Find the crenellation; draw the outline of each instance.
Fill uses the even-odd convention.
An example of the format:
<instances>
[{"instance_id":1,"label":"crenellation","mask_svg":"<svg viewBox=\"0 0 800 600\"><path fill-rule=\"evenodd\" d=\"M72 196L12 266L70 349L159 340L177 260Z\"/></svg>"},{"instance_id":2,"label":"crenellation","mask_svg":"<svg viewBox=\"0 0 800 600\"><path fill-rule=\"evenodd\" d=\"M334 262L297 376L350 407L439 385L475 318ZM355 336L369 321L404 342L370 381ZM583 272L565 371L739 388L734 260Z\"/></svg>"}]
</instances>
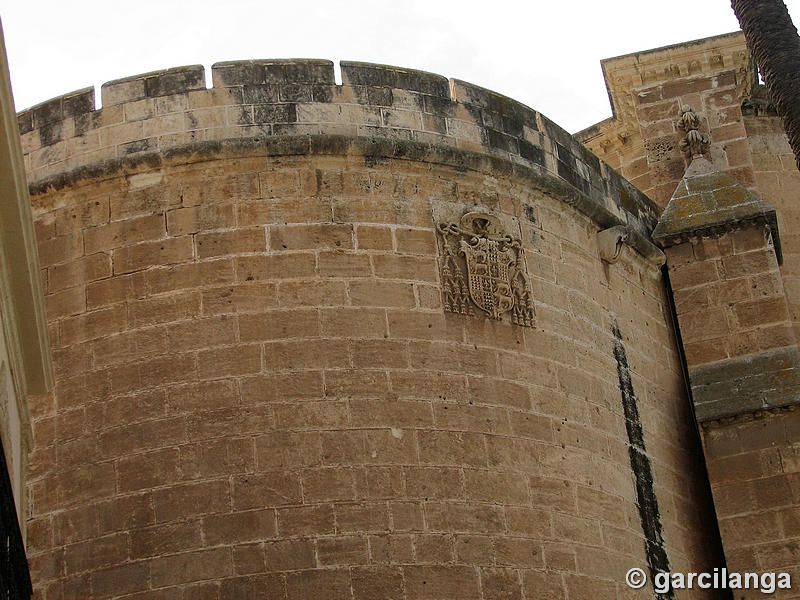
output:
<instances>
[{"instance_id":1,"label":"crenellation","mask_svg":"<svg viewBox=\"0 0 800 600\"><path fill-rule=\"evenodd\" d=\"M455 102L471 105L499 114L506 118L514 119L531 128L538 129L537 112L515 100L492 91L454 78L451 82L451 98Z\"/></svg>"},{"instance_id":2,"label":"crenellation","mask_svg":"<svg viewBox=\"0 0 800 600\"><path fill-rule=\"evenodd\" d=\"M385 65L360 62L343 61L340 63L342 74L342 85L357 86L380 87L412 91L443 98L450 98L450 86L447 78L428 72Z\"/></svg>"},{"instance_id":3,"label":"crenellation","mask_svg":"<svg viewBox=\"0 0 800 600\"><path fill-rule=\"evenodd\" d=\"M203 65L193 65L191 66L179 67L137 75L108 82L102 85L101 90L102 103L104 107L130 102L146 98L152 98L177 94L205 88L205 71Z\"/></svg>"},{"instance_id":4,"label":"crenellation","mask_svg":"<svg viewBox=\"0 0 800 600\"><path fill-rule=\"evenodd\" d=\"M205 75L205 68L201 65L195 65L193 66L181 67L173 69L169 69L154 76L147 77L145 80L145 93L146 97L151 98L162 96L170 96L187 92L206 88Z\"/></svg>"},{"instance_id":5,"label":"crenellation","mask_svg":"<svg viewBox=\"0 0 800 600\"><path fill-rule=\"evenodd\" d=\"M40 127L55 121L60 121L63 117L63 97L59 97L39 105L31 109L35 127Z\"/></svg>"},{"instance_id":6,"label":"crenellation","mask_svg":"<svg viewBox=\"0 0 800 600\"><path fill-rule=\"evenodd\" d=\"M27 134L37 129L47 128L48 125L56 124L67 118L83 116L95 110L94 105L94 88L85 88L58 97L21 112L17 115L20 134ZM44 135L45 140L52 139L55 130L60 131L59 125L53 125L50 131ZM53 142L43 142L42 145L48 145Z\"/></svg>"},{"instance_id":7,"label":"crenellation","mask_svg":"<svg viewBox=\"0 0 800 600\"><path fill-rule=\"evenodd\" d=\"M129 100L137 100L145 97L144 90L144 83L143 79L133 78L104 83L101 88L101 101L104 106L111 106L119 104Z\"/></svg>"},{"instance_id":8,"label":"crenellation","mask_svg":"<svg viewBox=\"0 0 800 600\"><path fill-rule=\"evenodd\" d=\"M61 98L62 110L63 117L75 117L89 113L95 110L95 92L93 87L89 87L71 93L66 95Z\"/></svg>"},{"instance_id":9,"label":"crenellation","mask_svg":"<svg viewBox=\"0 0 800 600\"><path fill-rule=\"evenodd\" d=\"M266 59L262 60L228 61L212 64L212 80L215 88L271 84L335 84L333 63L327 60L309 59Z\"/></svg>"},{"instance_id":10,"label":"crenellation","mask_svg":"<svg viewBox=\"0 0 800 600\"><path fill-rule=\"evenodd\" d=\"M214 88L219 88L231 86L245 86L253 84L262 85L265 81L264 67L259 61L250 60L246 61L233 61L216 63L212 65L212 79Z\"/></svg>"}]
</instances>

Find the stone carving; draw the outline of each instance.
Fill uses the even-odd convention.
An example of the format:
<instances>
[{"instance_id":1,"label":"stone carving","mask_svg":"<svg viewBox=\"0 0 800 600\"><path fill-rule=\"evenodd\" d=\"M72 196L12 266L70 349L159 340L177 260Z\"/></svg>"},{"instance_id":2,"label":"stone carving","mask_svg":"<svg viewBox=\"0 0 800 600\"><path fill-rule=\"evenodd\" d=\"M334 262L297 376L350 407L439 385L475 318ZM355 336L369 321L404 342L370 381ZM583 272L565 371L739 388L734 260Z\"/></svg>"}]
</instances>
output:
<instances>
[{"instance_id":1,"label":"stone carving","mask_svg":"<svg viewBox=\"0 0 800 600\"><path fill-rule=\"evenodd\" d=\"M464 215L458 223L440 223L438 227L442 243L441 267L443 302L446 311L473 316L475 305L493 319L499 320L508 312L513 323L529 327L533 325L534 309L521 241L505 232L498 218L485 213L471 212Z\"/></svg>"},{"instance_id":2,"label":"stone carving","mask_svg":"<svg viewBox=\"0 0 800 600\"><path fill-rule=\"evenodd\" d=\"M601 231L597 233L598 241L599 253L602 260L607 263L612 264L617 262L621 254L622 246L628 239L629 235L626 225L618 225Z\"/></svg>"},{"instance_id":3,"label":"stone carving","mask_svg":"<svg viewBox=\"0 0 800 600\"><path fill-rule=\"evenodd\" d=\"M699 131L701 119L688 104L681 107L681 116L678 120L678 126L687 133L680 143L681 149L693 158L701 156L709 151L710 141L710 136Z\"/></svg>"},{"instance_id":4,"label":"stone carving","mask_svg":"<svg viewBox=\"0 0 800 600\"><path fill-rule=\"evenodd\" d=\"M653 163L668 159L674 148L673 140L665 139L661 139L659 140L645 140L644 145L648 162Z\"/></svg>"}]
</instances>

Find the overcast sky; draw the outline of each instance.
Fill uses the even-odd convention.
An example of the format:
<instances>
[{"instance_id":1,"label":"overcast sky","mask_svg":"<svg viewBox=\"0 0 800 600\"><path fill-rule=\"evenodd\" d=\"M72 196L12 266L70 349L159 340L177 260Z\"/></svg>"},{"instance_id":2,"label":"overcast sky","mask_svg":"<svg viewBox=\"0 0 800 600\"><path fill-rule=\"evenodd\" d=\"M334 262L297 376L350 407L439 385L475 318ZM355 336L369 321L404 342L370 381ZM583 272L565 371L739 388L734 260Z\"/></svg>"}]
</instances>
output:
<instances>
[{"instance_id":1,"label":"overcast sky","mask_svg":"<svg viewBox=\"0 0 800 600\"><path fill-rule=\"evenodd\" d=\"M17 110L21 110L67 92L93 85L97 88L105 81L165 68L193 64L210 65L218 61L263 58L318 58L375 62L425 70L477 84L516 99L537 109L573 133L611 115L599 61L606 58L738 30L738 24L727 0L663 0L657 3L638 0L473 1L427 0L384 1L260 0L205 0L61 1L1 0L0 7ZM796 24L800 23L800 0L786 1Z\"/></svg>"}]
</instances>

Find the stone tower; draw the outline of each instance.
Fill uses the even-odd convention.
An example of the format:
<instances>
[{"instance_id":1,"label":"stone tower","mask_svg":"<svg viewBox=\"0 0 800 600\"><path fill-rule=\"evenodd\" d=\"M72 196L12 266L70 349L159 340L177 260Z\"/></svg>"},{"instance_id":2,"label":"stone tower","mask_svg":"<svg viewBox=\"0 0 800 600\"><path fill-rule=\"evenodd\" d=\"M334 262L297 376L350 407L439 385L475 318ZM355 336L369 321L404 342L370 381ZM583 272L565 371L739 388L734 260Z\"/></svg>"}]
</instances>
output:
<instances>
[{"instance_id":1,"label":"stone tower","mask_svg":"<svg viewBox=\"0 0 800 600\"><path fill-rule=\"evenodd\" d=\"M91 88L55 99L18 115L38 237L56 382L53 393L36 397L30 408L34 435L29 482L28 554L37 599L74 598L466 599L653 598L652 586L630 591L623 580L627 569L701 571L718 565L708 490L661 273L664 256L649 238L661 212L656 204L546 117L508 98L467 83L417 71L362 63L342 63L342 85L336 84L330 61L225 62L213 66L213 87L207 88L202 67L184 67L106 83L98 111Z\"/></svg>"}]
</instances>

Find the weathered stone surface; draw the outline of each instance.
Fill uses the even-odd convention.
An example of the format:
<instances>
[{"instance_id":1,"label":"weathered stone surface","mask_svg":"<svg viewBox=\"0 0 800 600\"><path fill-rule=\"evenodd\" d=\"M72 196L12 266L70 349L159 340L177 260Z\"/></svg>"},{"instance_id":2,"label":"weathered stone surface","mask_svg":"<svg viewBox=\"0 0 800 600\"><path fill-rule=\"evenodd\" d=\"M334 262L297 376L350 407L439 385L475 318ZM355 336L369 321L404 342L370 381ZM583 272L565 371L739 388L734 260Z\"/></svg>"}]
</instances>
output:
<instances>
[{"instance_id":1,"label":"weathered stone surface","mask_svg":"<svg viewBox=\"0 0 800 600\"><path fill-rule=\"evenodd\" d=\"M764 223L770 226L779 260L781 256L780 241L775 210L758 197L728 175L724 173L702 156L693 159L653 231L652 238L662 246L674 245L690 237L716 235L750 225Z\"/></svg>"},{"instance_id":2,"label":"weathered stone surface","mask_svg":"<svg viewBox=\"0 0 800 600\"><path fill-rule=\"evenodd\" d=\"M213 152L238 145L268 146L268 154L281 155L291 152L329 154L352 151L352 139L360 154L377 159L388 157L415 159L437 155L446 162L467 167L488 158L498 171L529 170L538 180L562 184L586 214L606 227L622 223L629 227L634 245L647 255L648 238L659 212L653 203L558 126L530 108L490 90L430 73L382 65L342 62L343 85L334 84L333 63L322 60L256 60L218 63L212 66L214 88L206 89L202 66L180 67L116 80L102 85L103 109L94 110L90 89L51 100L19 115L20 132L25 133L30 178L47 186L66 176L62 149L70 148L68 170L73 177L94 177L102 170L131 166L177 154Z\"/></svg>"},{"instance_id":3,"label":"weathered stone surface","mask_svg":"<svg viewBox=\"0 0 800 600\"><path fill-rule=\"evenodd\" d=\"M734 358L689 370L697 419L702 422L763 409L785 406L800 401L800 356L795 346L762 354Z\"/></svg>"},{"instance_id":4,"label":"weathered stone surface","mask_svg":"<svg viewBox=\"0 0 800 600\"><path fill-rule=\"evenodd\" d=\"M37 594L47 597L81 581L80 597L142 596L319 598L487 598L577 595L588 589L616 590L604 568L646 562L628 445L646 445L661 506L664 544L676 564L711 565L715 557L686 534L686 526L704 532L703 499L684 494L695 475L677 476L696 449L680 379L663 365L677 365L657 265L649 259L660 254L648 238L658 208L561 129L530 109L494 93L426 74L374 65L349 65L354 85L336 86L325 61L256 61L215 65L213 90L197 89L191 75L154 74L122 81L110 88L120 102L93 112L84 134L99 136L96 154L75 152L72 172L32 147L33 199L45 260L42 265L59 380L51 396L36 399L30 488L34 540L30 552ZM533 325L444 312L435 213L495 215L505 224L496 236L514 247L534 315ZM612 312L625 327L627 389L637 390L640 435L631 443L623 410L609 324ZM598 228L626 224L630 243L613 270L605 270L596 250Z\"/></svg>"},{"instance_id":5,"label":"weathered stone surface","mask_svg":"<svg viewBox=\"0 0 800 600\"><path fill-rule=\"evenodd\" d=\"M671 284L703 440L706 462L728 570L738 572L775 570L776 564L796 572L798 480L796 442L798 433L797 342L800 319L800 237L795 234L800 218L800 179L782 127L762 90L741 31L610 59L602 62L615 116L575 136L666 209L655 234L666 253ZM697 108L696 130L711 134L709 158L720 171L694 161L685 180L686 165L675 124L685 103Z\"/></svg>"}]
</instances>

